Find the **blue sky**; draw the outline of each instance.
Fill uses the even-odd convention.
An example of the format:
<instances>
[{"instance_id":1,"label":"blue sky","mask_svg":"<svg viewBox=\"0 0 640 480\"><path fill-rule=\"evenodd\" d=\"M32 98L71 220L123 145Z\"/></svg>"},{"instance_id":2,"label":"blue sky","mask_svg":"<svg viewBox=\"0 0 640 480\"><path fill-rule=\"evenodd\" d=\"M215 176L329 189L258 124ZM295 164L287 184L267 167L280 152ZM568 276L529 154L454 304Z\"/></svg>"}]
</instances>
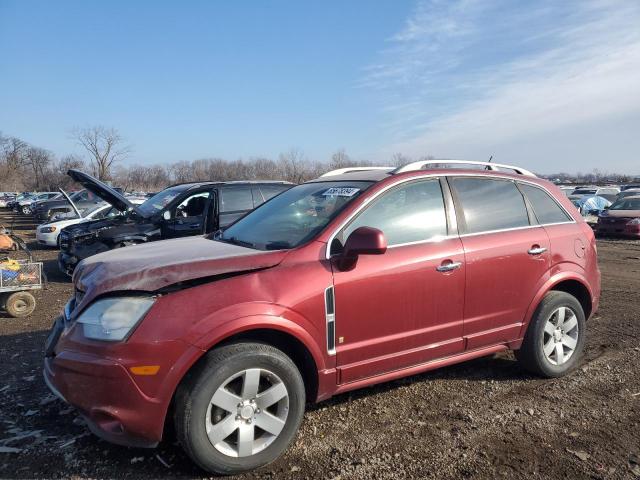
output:
<instances>
[{"instance_id":1,"label":"blue sky","mask_svg":"<svg viewBox=\"0 0 640 480\"><path fill-rule=\"evenodd\" d=\"M73 127L100 124L117 128L133 147L129 162L151 163L219 156L229 159L268 156L296 147L313 160L326 160L337 148L345 148L352 157L385 163L393 154L479 159L493 155L497 161L520 164L537 171L580 170L640 171L640 3L630 0L603 0L515 2L511 0L337 1L98 2L76 1L44 2L0 0L0 130L61 154L81 152L69 137Z\"/></svg>"}]
</instances>

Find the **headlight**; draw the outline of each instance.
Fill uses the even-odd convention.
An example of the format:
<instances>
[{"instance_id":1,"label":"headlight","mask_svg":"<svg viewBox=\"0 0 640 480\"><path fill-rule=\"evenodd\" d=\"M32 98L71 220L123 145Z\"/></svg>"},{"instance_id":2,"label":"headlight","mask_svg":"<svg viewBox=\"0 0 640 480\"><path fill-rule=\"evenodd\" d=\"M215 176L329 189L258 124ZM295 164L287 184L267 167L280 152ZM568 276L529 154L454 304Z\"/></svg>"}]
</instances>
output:
<instances>
[{"instance_id":1,"label":"headlight","mask_svg":"<svg viewBox=\"0 0 640 480\"><path fill-rule=\"evenodd\" d=\"M122 341L142 319L153 304L155 299L151 297L115 297L98 300L87 308L79 317L77 322L82 325L85 337L96 340L111 341Z\"/></svg>"},{"instance_id":2,"label":"headlight","mask_svg":"<svg viewBox=\"0 0 640 480\"><path fill-rule=\"evenodd\" d=\"M640 217L636 218L635 218L627 222L628 225L639 225L640 223Z\"/></svg>"},{"instance_id":3,"label":"headlight","mask_svg":"<svg viewBox=\"0 0 640 480\"><path fill-rule=\"evenodd\" d=\"M41 233L52 233L56 231L57 229L57 227L53 226L49 227L43 227L40 229Z\"/></svg>"}]
</instances>

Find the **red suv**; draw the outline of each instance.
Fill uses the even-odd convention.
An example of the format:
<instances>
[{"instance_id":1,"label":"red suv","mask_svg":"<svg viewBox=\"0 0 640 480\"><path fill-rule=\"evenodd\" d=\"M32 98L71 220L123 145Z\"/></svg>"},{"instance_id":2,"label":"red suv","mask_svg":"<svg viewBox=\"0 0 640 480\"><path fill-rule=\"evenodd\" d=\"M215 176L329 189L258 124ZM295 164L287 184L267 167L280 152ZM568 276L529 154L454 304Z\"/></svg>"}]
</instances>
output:
<instances>
[{"instance_id":1,"label":"red suv","mask_svg":"<svg viewBox=\"0 0 640 480\"><path fill-rule=\"evenodd\" d=\"M166 422L173 422L179 442L196 463L210 472L234 473L264 465L279 456L293 440L302 419L306 401L317 402L343 392L510 349L526 369L544 377L562 376L576 365L584 345L586 321L598 307L600 284L594 233L559 189L521 168L476 162L428 161L397 168L344 168L285 191L217 234L150 243L95 255L81 262L74 276L75 293L47 340L44 376L52 391L79 409L95 434L118 444L153 447L162 439Z\"/></svg>"}]
</instances>

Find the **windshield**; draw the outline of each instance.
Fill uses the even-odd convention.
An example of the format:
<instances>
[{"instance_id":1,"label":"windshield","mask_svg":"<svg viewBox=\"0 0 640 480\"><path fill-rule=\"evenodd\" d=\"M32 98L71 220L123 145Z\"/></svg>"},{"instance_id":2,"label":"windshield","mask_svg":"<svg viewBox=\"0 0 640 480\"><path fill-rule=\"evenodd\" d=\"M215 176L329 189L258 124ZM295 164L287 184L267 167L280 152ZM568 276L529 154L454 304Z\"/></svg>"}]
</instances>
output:
<instances>
[{"instance_id":1,"label":"windshield","mask_svg":"<svg viewBox=\"0 0 640 480\"><path fill-rule=\"evenodd\" d=\"M370 186L373 182L346 182L326 182L310 183L296 186L273 198L232 225L220 235L216 236L217 240L241 245L262 250L290 249L300 245L310 240L320 233L337 214Z\"/></svg>"},{"instance_id":2,"label":"windshield","mask_svg":"<svg viewBox=\"0 0 640 480\"><path fill-rule=\"evenodd\" d=\"M150 216L162 210L175 198L183 192L187 187L183 185L168 188L162 191L150 198L140 205L138 206L138 210L142 212L145 216Z\"/></svg>"},{"instance_id":3,"label":"windshield","mask_svg":"<svg viewBox=\"0 0 640 480\"><path fill-rule=\"evenodd\" d=\"M616 202L610 207L610 210L640 210L640 198L630 198L632 199L627 199Z\"/></svg>"},{"instance_id":4,"label":"windshield","mask_svg":"<svg viewBox=\"0 0 640 480\"><path fill-rule=\"evenodd\" d=\"M106 207L105 203L104 203L93 206L84 209L80 209L80 214L81 212L82 217L87 217L102 209Z\"/></svg>"}]
</instances>

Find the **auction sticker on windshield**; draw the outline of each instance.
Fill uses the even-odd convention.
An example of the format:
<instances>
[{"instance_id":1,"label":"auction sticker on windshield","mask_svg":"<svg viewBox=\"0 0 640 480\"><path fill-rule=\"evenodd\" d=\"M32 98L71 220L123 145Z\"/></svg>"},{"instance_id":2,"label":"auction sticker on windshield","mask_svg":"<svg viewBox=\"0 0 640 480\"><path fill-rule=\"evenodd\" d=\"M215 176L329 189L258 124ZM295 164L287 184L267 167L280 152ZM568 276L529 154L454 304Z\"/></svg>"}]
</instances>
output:
<instances>
[{"instance_id":1,"label":"auction sticker on windshield","mask_svg":"<svg viewBox=\"0 0 640 480\"><path fill-rule=\"evenodd\" d=\"M359 192L360 188L346 187L332 187L325 191L322 195L327 196L337 196L350 197Z\"/></svg>"}]
</instances>

